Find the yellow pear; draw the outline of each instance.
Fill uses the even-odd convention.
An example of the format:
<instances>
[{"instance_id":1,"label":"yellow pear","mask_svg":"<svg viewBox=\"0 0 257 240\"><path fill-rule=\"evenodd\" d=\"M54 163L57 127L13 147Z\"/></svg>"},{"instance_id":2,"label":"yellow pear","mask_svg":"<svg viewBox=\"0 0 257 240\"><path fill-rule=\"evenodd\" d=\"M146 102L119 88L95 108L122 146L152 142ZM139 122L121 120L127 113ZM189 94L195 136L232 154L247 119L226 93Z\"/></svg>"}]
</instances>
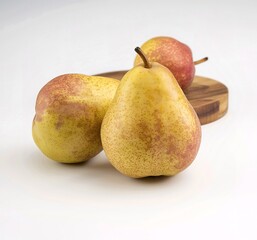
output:
<instances>
[{"instance_id":1,"label":"yellow pear","mask_svg":"<svg viewBox=\"0 0 257 240\"><path fill-rule=\"evenodd\" d=\"M188 101L172 73L165 67L157 63L150 63L140 48L135 49L142 59L144 63L139 65L128 71L122 79L114 98L103 120L101 130L101 136L103 147L107 157L113 166L119 171L125 175L135 178L164 175L168 176L175 175L190 165L196 156L200 145L201 137L201 128L199 120L193 108Z\"/></svg>"},{"instance_id":2,"label":"yellow pear","mask_svg":"<svg viewBox=\"0 0 257 240\"><path fill-rule=\"evenodd\" d=\"M40 91L37 97L36 104L36 114L33 121L32 132L35 143L44 154L51 159L59 162L68 163L75 163L85 161L97 155L102 149L100 134L100 129L102 120L113 98L120 81L109 78L94 76L88 76L81 74L67 74L56 77L46 84Z\"/></svg>"}]
</instances>

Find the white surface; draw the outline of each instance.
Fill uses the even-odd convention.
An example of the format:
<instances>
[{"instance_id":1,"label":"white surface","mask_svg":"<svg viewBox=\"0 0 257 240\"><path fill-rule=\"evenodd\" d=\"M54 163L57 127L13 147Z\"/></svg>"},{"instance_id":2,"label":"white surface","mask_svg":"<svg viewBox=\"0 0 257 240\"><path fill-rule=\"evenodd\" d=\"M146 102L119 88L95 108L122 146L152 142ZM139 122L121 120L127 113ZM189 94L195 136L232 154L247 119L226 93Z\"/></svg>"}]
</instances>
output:
<instances>
[{"instance_id":1,"label":"white surface","mask_svg":"<svg viewBox=\"0 0 257 240\"><path fill-rule=\"evenodd\" d=\"M0 134L0 240L19 239L197 239L256 239L257 206L257 162L256 146L257 140L257 85L256 81L257 53L257 11L257 1L173 1L130 1L123 3L119 1L70 1L66 0L50 1L6 1L0 1ZM172 36L188 44L193 50L195 60L209 55L209 62L197 67L197 74L210 77L224 82L230 89L230 105L228 114L219 121L203 126L203 138L199 153L193 164L181 174L170 178L134 180L121 175L109 164L103 153L87 163L72 166L55 163L42 155L33 142L31 135L31 127L36 96L41 87L54 77L63 73L76 72L91 74L107 71L131 68L135 54L133 49L151 37L159 35Z\"/></svg>"}]
</instances>

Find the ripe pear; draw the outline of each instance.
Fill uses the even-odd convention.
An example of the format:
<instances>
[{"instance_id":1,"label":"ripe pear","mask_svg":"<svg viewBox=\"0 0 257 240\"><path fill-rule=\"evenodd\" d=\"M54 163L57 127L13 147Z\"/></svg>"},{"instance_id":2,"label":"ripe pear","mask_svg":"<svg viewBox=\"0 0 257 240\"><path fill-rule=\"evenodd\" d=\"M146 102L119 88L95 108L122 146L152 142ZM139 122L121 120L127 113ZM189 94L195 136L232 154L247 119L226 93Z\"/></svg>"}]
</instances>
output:
<instances>
[{"instance_id":1,"label":"ripe pear","mask_svg":"<svg viewBox=\"0 0 257 240\"><path fill-rule=\"evenodd\" d=\"M196 157L200 145L201 137L201 128L199 120L193 108L190 104L177 82L173 74L165 67L158 63L150 63L139 47L134 50L136 50L144 62L127 72L119 85L114 98L103 120L101 128L101 136L103 147L107 157L113 166L119 171L125 175L135 178L164 175L167 176L175 175L189 166Z\"/></svg>"},{"instance_id":2,"label":"ripe pear","mask_svg":"<svg viewBox=\"0 0 257 240\"><path fill-rule=\"evenodd\" d=\"M195 65L204 62L209 58L204 58L197 61L193 62L192 51L188 46L181 42L173 38L164 36L162 37L156 37L149 40L144 43L141 48L144 52L150 61L159 63L167 67L171 71L178 82L181 88L184 90L190 86L194 78L195 74ZM134 66L138 65L138 64L142 63L142 59L137 55L134 62Z\"/></svg>"},{"instance_id":3,"label":"ripe pear","mask_svg":"<svg viewBox=\"0 0 257 240\"><path fill-rule=\"evenodd\" d=\"M102 149L100 134L100 129L102 120L115 94L119 81L114 79L95 76L88 76L81 74L67 74L56 77L46 84L40 91L37 97L36 104L36 113L33 121L32 132L34 141L41 151L49 158L56 161L66 163L76 163L88 160L98 154Z\"/></svg>"}]
</instances>

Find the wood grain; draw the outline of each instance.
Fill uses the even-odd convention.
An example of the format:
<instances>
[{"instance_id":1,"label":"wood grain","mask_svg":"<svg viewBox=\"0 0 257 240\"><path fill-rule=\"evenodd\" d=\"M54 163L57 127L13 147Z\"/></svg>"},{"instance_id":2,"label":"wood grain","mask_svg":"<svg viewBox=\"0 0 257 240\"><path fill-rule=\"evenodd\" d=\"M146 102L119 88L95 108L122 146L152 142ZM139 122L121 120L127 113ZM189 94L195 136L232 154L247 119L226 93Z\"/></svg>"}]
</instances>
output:
<instances>
[{"instance_id":1,"label":"wood grain","mask_svg":"<svg viewBox=\"0 0 257 240\"><path fill-rule=\"evenodd\" d=\"M195 76L194 80L192 84L185 92L185 94L189 101L192 105L196 112L199 118L202 125L213 122L219 119L225 115L228 109L228 89L225 85L218 81L208 78L199 76ZM115 72L111 72L96 74L97 76L101 76L114 78L120 80L124 75L128 71L117 71Z\"/></svg>"}]
</instances>

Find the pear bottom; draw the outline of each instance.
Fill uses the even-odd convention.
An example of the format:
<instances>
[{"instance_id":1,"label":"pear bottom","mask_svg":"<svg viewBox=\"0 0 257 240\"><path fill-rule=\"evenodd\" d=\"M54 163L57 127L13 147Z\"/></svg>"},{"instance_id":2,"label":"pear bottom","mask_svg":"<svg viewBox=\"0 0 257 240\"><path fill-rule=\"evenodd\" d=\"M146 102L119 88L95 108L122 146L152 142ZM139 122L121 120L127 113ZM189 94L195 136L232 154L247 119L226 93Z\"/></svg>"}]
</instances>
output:
<instances>
[{"instance_id":1,"label":"pear bottom","mask_svg":"<svg viewBox=\"0 0 257 240\"><path fill-rule=\"evenodd\" d=\"M102 149L100 138L100 127L101 121L97 124L95 124L94 130L83 117L65 118L65 117L60 121L58 116L54 114L48 114L46 113L41 121L35 120L33 122L32 132L34 141L43 153L49 158L56 161L64 163L77 163L86 161L98 154Z\"/></svg>"},{"instance_id":2,"label":"pear bottom","mask_svg":"<svg viewBox=\"0 0 257 240\"><path fill-rule=\"evenodd\" d=\"M173 176L187 168L192 163L196 156L200 145L201 136L201 132L197 124L195 129L190 131L183 131L188 134L183 136L183 133L177 137L173 134L166 136L151 135L146 128L136 131L134 135L130 138L125 136L120 136L119 143L116 144L106 138L102 138L102 141L105 151L107 157L111 163L118 171L127 176L134 178L139 178L151 176ZM134 136L138 133L138 137Z\"/></svg>"}]
</instances>

